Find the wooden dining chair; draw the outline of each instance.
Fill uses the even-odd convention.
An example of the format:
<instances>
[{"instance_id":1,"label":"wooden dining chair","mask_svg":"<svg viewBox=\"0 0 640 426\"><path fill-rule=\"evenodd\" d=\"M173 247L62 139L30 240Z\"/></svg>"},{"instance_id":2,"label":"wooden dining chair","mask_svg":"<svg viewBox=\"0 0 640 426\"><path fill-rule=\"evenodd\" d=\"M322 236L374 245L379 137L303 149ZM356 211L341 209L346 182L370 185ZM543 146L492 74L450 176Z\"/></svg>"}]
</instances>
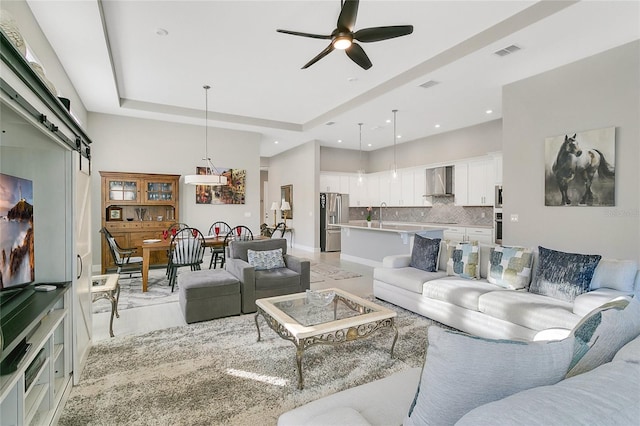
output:
<instances>
[{"instance_id":1,"label":"wooden dining chair","mask_svg":"<svg viewBox=\"0 0 640 426\"><path fill-rule=\"evenodd\" d=\"M174 290L178 268L189 266L192 271L200 270L205 250L205 242L203 234L197 229L188 227L179 231L172 238L170 247L169 266L169 281L172 293Z\"/></svg>"},{"instance_id":2,"label":"wooden dining chair","mask_svg":"<svg viewBox=\"0 0 640 426\"><path fill-rule=\"evenodd\" d=\"M285 233L287 228L285 223L283 222L279 222L273 230L271 236L271 238L284 238Z\"/></svg>"},{"instance_id":3,"label":"wooden dining chair","mask_svg":"<svg viewBox=\"0 0 640 426\"><path fill-rule=\"evenodd\" d=\"M242 225L232 227L225 237L223 246L224 254L222 261L221 267L223 267L225 262L226 255L226 251L230 241L245 241L254 240L253 235L251 230L247 226Z\"/></svg>"},{"instance_id":4,"label":"wooden dining chair","mask_svg":"<svg viewBox=\"0 0 640 426\"><path fill-rule=\"evenodd\" d=\"M219 262L221 269L224 265L224 253L225 249L223 245L223 247L211 247L211 257L209 269L215 269ZM226 222L222 221L218 221L213 223L209 229L208 235L222 236L226 236L231 229L231 228Z\"/></svg>"}]
</instances>

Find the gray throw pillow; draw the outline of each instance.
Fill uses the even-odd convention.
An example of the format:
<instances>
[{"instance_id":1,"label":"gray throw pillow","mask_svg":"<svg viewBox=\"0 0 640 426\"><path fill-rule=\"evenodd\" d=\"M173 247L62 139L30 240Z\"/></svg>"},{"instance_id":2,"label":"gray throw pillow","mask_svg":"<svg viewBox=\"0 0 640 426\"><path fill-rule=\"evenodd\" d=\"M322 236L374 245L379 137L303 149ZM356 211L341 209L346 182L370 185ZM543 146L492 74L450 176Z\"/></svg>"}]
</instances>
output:
<instances>
[{"instance_id":1,"label":"gray throw pillow","mask_svg":"<svg viewBox=\"0 0 640 426\"><path fill-rule=\"evenodd\" d=\"M570 337L561 341L529 342L484 339L442 329L432 325L428 330L428 342L426 358L417 393L408 415L403 422L404 426L453 425L470 410L490 402L498 400L526 389L554 384L563 379L572 358L574 339Z\"/></svg>"},{"instance_id":2,"label":"gray throw pillow","mask_svg":"<svg viewBox=\"0 0 640 426\"><path fill-rule=\"evenodd\" d=\"M575 338L574 356L567 375L569 377L584 373L612 360L620 348L640 335L640 301L626 297L620 297L595 309L581 320L579 324L572 330L572 334Z\"/></svg>"},{"instance_id":3,"label":"gray throw pillow","mask_svg":"<svg viewBox=\"0 0 640 426\"><path fill-rule=\"evenodd\" d=\"M530 287L530 292L555 298L561 300L571 302L579 295L589 291L594 272L601 258L601 255L588 255L562 252L549 249L539 246L538 266L536 270L536 275Z\"/></svg>"},{"instance_id":4,"label":"gray throw pillow","mask_svg":"<svg viewBox=\"0 0 640 426\"><path fill-rule=\"evenodd\" d=\"M409 266L429 272L433 272L437 271L440 246L441 239L432 239L415 234L414 243L412 250L410 265Z\"/></svg>"}]
</instances>

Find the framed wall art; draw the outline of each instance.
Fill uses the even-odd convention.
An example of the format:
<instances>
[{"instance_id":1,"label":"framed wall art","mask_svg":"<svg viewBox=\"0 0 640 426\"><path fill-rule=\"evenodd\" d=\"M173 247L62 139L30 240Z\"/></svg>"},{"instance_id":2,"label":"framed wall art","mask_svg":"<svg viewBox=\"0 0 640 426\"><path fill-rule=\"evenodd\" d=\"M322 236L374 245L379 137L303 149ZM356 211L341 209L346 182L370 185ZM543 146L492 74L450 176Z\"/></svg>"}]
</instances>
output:
<instances>
[{"instance_id":1,"label":"framed wall art","mask_svg":"<svg viewBox=\"0 0 640 426\"><path fill-rule=\"evenodd\" d=\"M572 132L562 135L545 138L545 206L615 206L615 126L593 130L580 132Z\"/></svg>"},{"instance_id":2,"label":"framed wall art","mask_svg":"<svg viewBox=\"0 0 640 426\"><path fill-rule=\"evenodd\" d=\"M245 204L246 170L242 169L218 168L218 172L222 175L227 177L227 184L219 186L200 185L196 185L196 204ZM206 167L196 167L196 173L205 175L208 172Z\"/></svg>"}]
</instances>

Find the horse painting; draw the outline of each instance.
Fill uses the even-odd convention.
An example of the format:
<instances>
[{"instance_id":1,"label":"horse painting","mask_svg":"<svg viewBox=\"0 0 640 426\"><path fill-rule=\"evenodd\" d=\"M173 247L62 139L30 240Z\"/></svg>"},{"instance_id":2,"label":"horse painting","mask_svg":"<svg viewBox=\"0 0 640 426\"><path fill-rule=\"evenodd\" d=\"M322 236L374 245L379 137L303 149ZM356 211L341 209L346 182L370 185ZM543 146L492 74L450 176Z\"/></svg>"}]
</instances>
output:
<instances>
[{"instance_id":1,"label":"horse painting","mask_svg":"<svg viewBox=\"0 0 640 426\"><path fill-rule=\"evenodd\" d=\"M551 169L562 198L561 205L571 205L571 200L568 192L569 186L572 181L578 183L583 187L578 190L583 192L578 205L594 205L594 195L592 191L592 184L597 171L598 179L613 180L615 175L614 168L609 164L600 150L594 148L588 149L581 148L577 140L577 133L572 136L564 135L564 141L558 151L554 162Z\"/></svg>"}]
</instances>

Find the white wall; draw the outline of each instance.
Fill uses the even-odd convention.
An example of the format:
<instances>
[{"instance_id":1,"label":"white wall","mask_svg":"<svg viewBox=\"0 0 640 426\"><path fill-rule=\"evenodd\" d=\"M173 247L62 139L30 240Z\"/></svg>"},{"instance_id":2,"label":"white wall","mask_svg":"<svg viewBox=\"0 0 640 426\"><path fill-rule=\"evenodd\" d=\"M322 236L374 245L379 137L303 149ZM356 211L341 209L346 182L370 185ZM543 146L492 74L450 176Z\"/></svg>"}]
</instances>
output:
<instances>
[{"instance_id":1,"label":"white wall","mask_svg":"<svg viewBox=\"0 0 640 426\"><path fill-rule=\"evenodd\" d=\"M319 193L320 149L318 141L312 141L270 158L269 165L269 199L265 201L265 206L270 207L273 201L280 201L280 186L293 184L293 219L287 220L287 225L294 228L294 246L302 250L313 251L319 250Z\"/></svg>"},{"instance_id":2,"label":"white wall","mask_svg":"<svg viewBox=\"0 0 640 426\"><path fill-rule=\"evenodd\" d=\"M177 174L194 174L196 167L203 166L205 132L203 126L183 124L94 113L89 113L89 133L93 141L92 150L92 222L94 230L93 237L93 264L95 269L100 263L100 241L101 185L99 171L111 171ZM247 173L245 205L195 205L195 187L184 183L181 177L180 190L180 220L207 233L213 221L222 220L233 226L243 224L249 227L254 234L259 234L260 216L260 180L259 135L255 133L215 128L210 127L208 131L208 150L215 167L245 169Z\"/></svg>"},{"instance_id":3,"label":"white wall","mask_svg":"<svg viewBox=\"0 0 640 426\"><path fill-rule=\"evenodd\" d=\"M623 259L640 259L640 175L638 171L640 162L640 42L636 41L563 67L505 86L503 93L503 185L505 198L504 207L504 243L531 246L539 245L558 250L594 254ZM616 127L616 190L614 207L544 207L544 141L546 137L591 130L611 126ZM518 214L519 222L510 222L510 214Z\"/></svg>"}]
</instances>

